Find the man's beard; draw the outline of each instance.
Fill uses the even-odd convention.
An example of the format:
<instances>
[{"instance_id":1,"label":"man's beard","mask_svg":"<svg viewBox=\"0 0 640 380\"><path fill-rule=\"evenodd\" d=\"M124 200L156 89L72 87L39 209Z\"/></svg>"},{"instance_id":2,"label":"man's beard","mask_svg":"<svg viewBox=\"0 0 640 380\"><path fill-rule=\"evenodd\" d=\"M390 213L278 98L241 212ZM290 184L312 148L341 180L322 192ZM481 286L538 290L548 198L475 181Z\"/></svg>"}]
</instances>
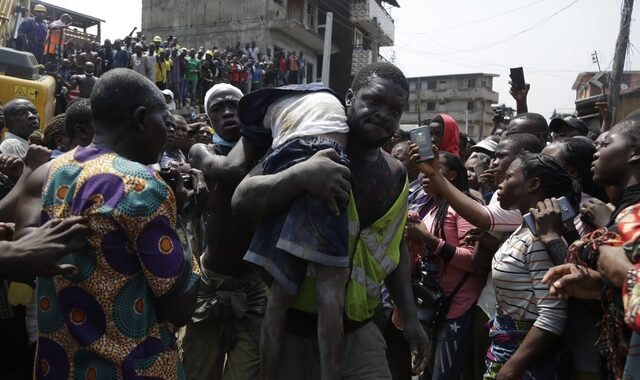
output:
<instances>
[{"instance_id":1,"label":"man's beard","mask_svg":"<svg viewBox=\"0 0 640 380\"><path fill-rule=\"evenodd\" d=\"M380 148L386 144L393 137L393 133L390 133L388 136L377 139L373 139L368 136L363 136L359 133L349 133L349 140L356 140L360 144L367 148ZM347 123L352 131L354 126L360 123L353 118L350 113L347 116Z\"/></svg>"}]
</instances>

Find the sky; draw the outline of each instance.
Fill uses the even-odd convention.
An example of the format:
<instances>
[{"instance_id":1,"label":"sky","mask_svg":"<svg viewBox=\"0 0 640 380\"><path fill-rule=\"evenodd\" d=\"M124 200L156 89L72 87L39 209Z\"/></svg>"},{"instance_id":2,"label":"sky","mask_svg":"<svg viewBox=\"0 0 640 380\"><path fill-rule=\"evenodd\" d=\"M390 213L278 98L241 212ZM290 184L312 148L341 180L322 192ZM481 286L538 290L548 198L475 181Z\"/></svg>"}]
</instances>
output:
<instances>
[{"instance_id":1,"label":"sky","mask_svg":"<svg viewBox=\"0 0 640 380\"><path fill-rule=\"evenodd\" d=\"M550 117L555 108L574 109L575 93L571 87L579 72L598 70L597 64L592 63L591 54L597 51L601 67L610 71L620 22L622 0L452 0L448 1L426 0L399 0L401 8L392 8L390 12L395 21L395 46L382 48L382 55L393 60L408 77L479 72L498 74L494 82L494 90L500 94L499 102L515 108L515 103L508 93L509 68L523 66L526 81L532 85L529 95L529 110ZM122 38L136 26L140 29L141 13L141 0L88 1L84 0L47 0L52 3L106 20L102 27L103 38ZM633 13L630 38L631 46L625 65L625 70L640 70L640 27L637 22L639 3Z\"/></svg>"}]
</instances>

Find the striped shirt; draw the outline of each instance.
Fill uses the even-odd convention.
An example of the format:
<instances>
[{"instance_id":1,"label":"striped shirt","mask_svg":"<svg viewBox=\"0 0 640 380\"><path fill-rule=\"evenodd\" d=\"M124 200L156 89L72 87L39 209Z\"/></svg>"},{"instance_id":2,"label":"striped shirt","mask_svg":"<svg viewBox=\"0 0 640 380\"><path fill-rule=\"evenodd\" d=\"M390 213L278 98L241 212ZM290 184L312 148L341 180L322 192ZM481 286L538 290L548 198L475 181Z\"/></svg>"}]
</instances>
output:
<instances>
[{"instance_id":1,"label":"striped shirt","mask_svg":"<svg viewBox=\"0 0 640 380\"><path fill-rule=\"evenodd\" d=\"M542 284L541 281L548 269L553 266L545 247L529 230L518 228L502 245L494 256L492 266L492 277L496 293L497 307L497 315L507 315L517 320L534 321L534 326L557 335L562 334L567 317L567 302L551 296L547 285Z\"/></svg>"},{"instance_id":2,"label":"striped shirt","mask_svg":"<svg viewBox=\"0 0 640 380\"><path fill-rule=\"evenodd\" d=\"M506 210L501 207L497 199L497 190L492 197L489 205L484 207L491 221L491 225L488 231L495 232L511 232L516 230L521 225L523 220L520 211L516 209L512 210Z\"/></svg>"}]
</instances>

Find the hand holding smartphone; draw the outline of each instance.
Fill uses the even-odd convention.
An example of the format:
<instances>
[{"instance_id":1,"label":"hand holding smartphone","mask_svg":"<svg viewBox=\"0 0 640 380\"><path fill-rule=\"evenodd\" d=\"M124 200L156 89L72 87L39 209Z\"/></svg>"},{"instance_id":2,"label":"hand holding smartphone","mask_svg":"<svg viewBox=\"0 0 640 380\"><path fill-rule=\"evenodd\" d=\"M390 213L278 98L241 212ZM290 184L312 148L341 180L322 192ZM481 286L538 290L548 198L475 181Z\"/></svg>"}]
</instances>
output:
<instances>
[{"instance_id":1,"label":"hand holding smartphone","mask_svg":"<svg viewBox=\"0 0 640 380\"><path fill-rule=\"evenodd\" d=\"M560 207L561 215L561 219L563 223L567 222L574 219L577 215L577 213L572 206L567 198L563 196L564 197L559 198L558 200ZM525 222L532 233L537 237L537 231L535 217L530 213L528 213L523 216L524 223Z\"/></svg>"},{"instance_id":2,"label":"hand holding smartphone","mask_svg":"<svg viewBox=\"0 0 640 380\"><path fill-rule=\"evenodd\" d=\"M410 131L411 141L419 147L419 154L420 158L417 162L427 161L436 157L433 150L433 145L431 135L428 127L419 127Z\"/></svg>"},{"instance_id":3,"label":"hand holding smartphone","mask_svg":"<svg viewBox=\"0 0 640 380\"><path fill-rule=\"evenodd\" d=\"M510 76L512 84L513 87L517 89L522 90L526 87L524 75L522 67L517 67L515 68L511 68L510 71Z\"/></svg>"}]
</instances>

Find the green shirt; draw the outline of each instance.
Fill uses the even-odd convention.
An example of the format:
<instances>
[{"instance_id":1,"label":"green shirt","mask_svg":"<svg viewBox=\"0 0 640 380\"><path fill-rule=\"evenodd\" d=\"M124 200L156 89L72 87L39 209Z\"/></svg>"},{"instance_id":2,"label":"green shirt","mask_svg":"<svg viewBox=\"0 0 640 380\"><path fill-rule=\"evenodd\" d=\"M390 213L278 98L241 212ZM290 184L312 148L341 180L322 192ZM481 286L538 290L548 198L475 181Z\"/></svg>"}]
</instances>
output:
<instances>
[{"instance_id":1,"label":"green shirt","mask_svg":"<svg viewBox=\"0 0 640 380\"><path fill-rule=\"evenodd\" d=\"M198 72L199 74L201 64L199 60L196 58L187 57L185 60L186 65L184 66L186 67L184 79L191 81L195 81L194 82L198 80Z\"/></svg>"}]
</instances>

